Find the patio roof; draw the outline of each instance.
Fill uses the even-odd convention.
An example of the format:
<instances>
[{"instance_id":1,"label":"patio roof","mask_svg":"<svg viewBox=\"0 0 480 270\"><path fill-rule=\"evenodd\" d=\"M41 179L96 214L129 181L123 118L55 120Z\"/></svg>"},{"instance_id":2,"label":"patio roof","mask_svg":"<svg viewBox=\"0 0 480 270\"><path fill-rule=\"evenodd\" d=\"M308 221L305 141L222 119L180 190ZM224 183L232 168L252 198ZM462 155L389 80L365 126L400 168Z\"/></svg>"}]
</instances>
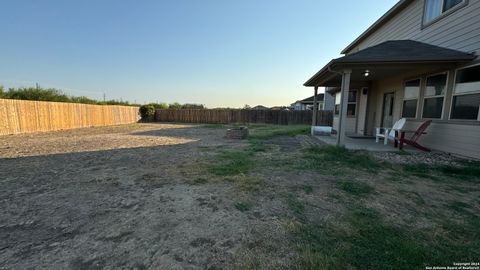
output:
<instances>
[{"instance_id":1,"label":"patio roof","mask_svg":"<svg viewBox=\"0 0 480 270\"><path fill-rule=\"evenodd\" d=\"M346 68L365 67L383 65L395 65L399 66L403 65L420 64L440 64L466 62L471 61L477 57L472 54L432 45L416 41L408 40L396 40L385 42L333 60L331 61L304 84L304 86L330 86L323 84L327 81L338 74L337 70L341 68Z\"/></svg>"}]
</instances>

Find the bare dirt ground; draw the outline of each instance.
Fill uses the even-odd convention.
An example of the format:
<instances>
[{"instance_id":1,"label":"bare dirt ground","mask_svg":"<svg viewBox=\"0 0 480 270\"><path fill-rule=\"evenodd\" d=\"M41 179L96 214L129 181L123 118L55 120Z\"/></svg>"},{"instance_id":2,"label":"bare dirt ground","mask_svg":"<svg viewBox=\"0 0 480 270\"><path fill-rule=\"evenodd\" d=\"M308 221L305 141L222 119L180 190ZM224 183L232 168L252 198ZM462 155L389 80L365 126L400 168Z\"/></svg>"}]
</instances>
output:
<instances>
[{"instance_id":1,"label":"bare dirt ground","mask_svg":"<svg viewBox=\"0 0 480 270\"><path fill-rule=\"evenodd\" d=\"M411 270L447 260L472 260L478 255L478 213L480 206L477 169L455 171L450 168L443 174L427 167L391 165L372 160L366 154L345 152L341 149L317 149L307 136L269 136L280 127L259 126L257 136L245 141L224 140L225 127L163 124L137 124L130 125L0 137L0 269L393 269L400 264ZM407 155L397 155L394 160L411 158ZM417 254L423 254L415 260L409 258ZM430 255L430 250L441 252ZM417 250L410 254L404 250Z\"/></svg>"},{"instance_id":2,"label":"bare dirt ground","mask_svg":"<svg viewBox=\"0 0 480 270\"><path fill-rule=\"evenodd\" d=\"M84 129L58 132L0 137L0 176L2 188L0 194L0 265L3 269L143 269L147 268L170 269L216 269L233 267L241 243L247 239L254 222L246 215L233 208L228 185L214 184L201 186L192 184L189 174L206 151L198 151L203 147L215 147L241 143L222 139L225 131L181 125L144 124L139 125Z\"/></svg>"}]
</instances>

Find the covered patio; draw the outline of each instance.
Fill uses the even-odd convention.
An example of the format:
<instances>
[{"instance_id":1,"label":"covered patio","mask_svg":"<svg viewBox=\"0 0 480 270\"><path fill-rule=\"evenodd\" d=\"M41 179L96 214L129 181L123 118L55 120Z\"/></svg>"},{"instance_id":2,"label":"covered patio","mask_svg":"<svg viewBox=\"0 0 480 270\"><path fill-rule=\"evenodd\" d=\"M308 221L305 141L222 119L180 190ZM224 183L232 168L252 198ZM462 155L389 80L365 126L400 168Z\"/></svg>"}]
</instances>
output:
<instances>
[{"instance_id":1,"label":"covered patio","mask_svg":"<svg viewBox=\"0 0 480 270\"><path fill-rule=\"evenodd\" d=\"M356 52L331 61L307 81L303 86L314 87L314 95L317 95L319 87L326 87L326 91L335 94L337 98L333 129L336 131L336 135L328 137L319 137L319 139L327 143L346 147L352 149L363 149L375 151L394 151L399 149L389 145L377 144L374 139L354 139L355 136L374 136L375 127L391 127L395 120L400 118L401 112L398 104L394 115L393 111L393 98L403 103L403 88L398 90L398 81L408 78L414 78L420 74L432 74L446 70L455 69L458 65L466 63L475 59L475 55L410 40L396 40L385 42ZM390 106L382 94L391 89L392 93L392 100ZM356 90L355 105L350 105L352 88ZM454 82L453 73L448 80L449 89ZM389 116L384 115L384 111L389 107L390 112ZM395 84L390 83L391 79L396 79ZM405 148L410 152L413 148Z\"/></svg>"},{"instance_id":2,"label":"covered patio","mask_svg":"<svg viewBox=\"0 0 480 270\"><path fill-rule=\"evenodd\" d=\"M375 138L371 137L352 137L346 136L344 140L344 147L350 150L362 150L378 152L386 152L399 151L399 149L394 147L391 141L387 146L382 143L376 143ZM337 145L337 135L332 135L330 136L315 136L316 139L326 144L331 145ZM405 151L410 152L420 152L420 150L414 148L407 145L404 148Z\"/></svg>"}]
</instances>

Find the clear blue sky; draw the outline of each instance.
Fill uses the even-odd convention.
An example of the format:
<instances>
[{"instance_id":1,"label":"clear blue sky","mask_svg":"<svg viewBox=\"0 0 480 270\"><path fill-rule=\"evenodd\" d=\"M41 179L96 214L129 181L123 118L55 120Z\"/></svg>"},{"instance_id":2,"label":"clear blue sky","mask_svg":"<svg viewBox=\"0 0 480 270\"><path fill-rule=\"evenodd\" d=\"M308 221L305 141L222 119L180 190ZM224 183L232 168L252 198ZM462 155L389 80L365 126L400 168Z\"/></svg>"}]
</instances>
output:
<instances>
[{"instance_id":1,"label":"clear blue sky","mask_svg":"<svg viewBox=\"0 0 480 270\"><path fill-rule=\"evenodd\" d=\"M160 101L164 102L199 103L212 107L219 106L241 107L245 104L254 105L286 105L312 94L312 89L301 85L332 58L339 56L340 51L392 6L397 0L334 1L318 0L173 0L169 1L149 0L85 0L77 1L55 0L1 0L0 8L0 86L30 86L37 82L42 86L60 88L73 95L84 95L99 99L105 91L106 97L141 102Z\"/></svg>"}]
</instances>

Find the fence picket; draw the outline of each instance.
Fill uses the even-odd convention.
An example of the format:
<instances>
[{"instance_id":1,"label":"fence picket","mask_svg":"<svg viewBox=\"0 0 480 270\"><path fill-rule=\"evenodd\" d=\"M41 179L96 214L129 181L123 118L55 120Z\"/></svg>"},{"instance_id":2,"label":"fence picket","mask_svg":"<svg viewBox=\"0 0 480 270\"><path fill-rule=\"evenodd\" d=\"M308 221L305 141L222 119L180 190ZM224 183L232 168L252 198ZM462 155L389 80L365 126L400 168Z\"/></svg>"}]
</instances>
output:
<instances>
[{"instance_id":1,"label":"fence picket","mask_svg":"<svg viewBox=\"0 0 480 270\"><path fill-rule=\"evenodd\" d=\"M46 131L96 126L116 125L121 124L134 123L139 120L138 107L106 105L96 105L73 103L50 102L6 99L0 99L0 135Z\"/></svg>"},{"instance_id":2,"label":"fence picket","mask_svg":"<svg viewBox=\"0 0 480 270\"><path fill-rule=\"evenodd\" d=\"M286 125L303 124L308 125L312 124L313 111L290 111L260 110L218 109L183 109L181 110L169 109L156 110L155 119L158 122L198 123L222 124L237 123L260 123ZM317 118L317 125L326 126L332 126L333 120L333 111L318 111Z\"/></svg>"}]
</instances>

